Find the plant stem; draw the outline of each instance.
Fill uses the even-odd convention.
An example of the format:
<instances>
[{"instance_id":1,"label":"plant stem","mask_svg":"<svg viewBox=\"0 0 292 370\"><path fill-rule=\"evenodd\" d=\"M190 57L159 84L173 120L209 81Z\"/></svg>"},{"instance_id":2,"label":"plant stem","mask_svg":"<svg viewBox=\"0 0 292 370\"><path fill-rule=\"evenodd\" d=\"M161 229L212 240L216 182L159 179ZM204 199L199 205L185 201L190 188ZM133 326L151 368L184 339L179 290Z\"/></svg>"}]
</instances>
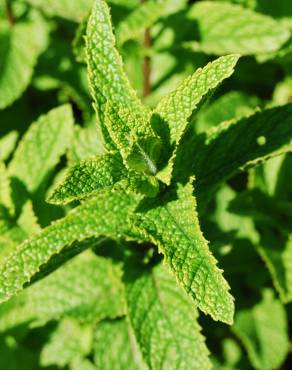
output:
<instances>
[{"instance_id":1,"label":"plant stem","mask_svg":"<svg viewBox=\"0 0 292 370\"><path fill-rule=\"evenodd\" d=\"M147 97L151 92L151 84L150 80L151 70L151 60L149 56L145 54L143 62L143 97ZM144 41L143 46L145 51L151 47L151 39L150 30L148 27L145 31L144 36ZM145 2L145 0L141 0L141 3Z\"/></svg>"},{"instance_id":2,"label":"plant stem","mask_svg":"<svg viewBox=\"0 0 292 370\"><path fill-rule=\"evenodd\" d=\"M12 7L11 1L10 0L6 0L6 12L8 20L11 26L14 26L16 22L13 12Z\"/></svg>"}]
</instances>

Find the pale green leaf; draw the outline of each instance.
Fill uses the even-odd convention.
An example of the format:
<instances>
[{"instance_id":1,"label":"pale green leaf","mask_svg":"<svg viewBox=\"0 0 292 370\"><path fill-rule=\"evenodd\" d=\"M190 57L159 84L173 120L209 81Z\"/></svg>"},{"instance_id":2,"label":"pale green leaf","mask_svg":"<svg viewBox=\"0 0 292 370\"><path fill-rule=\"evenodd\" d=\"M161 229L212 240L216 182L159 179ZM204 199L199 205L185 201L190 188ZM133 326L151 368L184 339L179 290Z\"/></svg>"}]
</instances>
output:
<instances>
[{"instance_id":1,"label":"pale green leaf","mask_svg":"<svg viewBox=\"0 0 292 370\"><path fill-rule=\"evenodd\" d=\"M78 357L80 358L75 358L70 364L69 368L71 369L69 370L98 370L92 362L85 358L82 358Z\"/></svg>"},{"instance_id":2,"label":"pale green leaf","mask_svg":"<svg viewBox=\"0 0 292 370\"><path fill-rule=\"evenodd\" d=\"M289 38L290 34L289 30L280 23L270 17L242 7L238 5L215 1L205 1L194 4L189 11L188 18L196 22L193 29L197 25L199 32L199 48L203 51L211 54L222 55L230 53L239 53L243 55L256 54L268 52L272 52L279 49Z\"/></svg>"},{"instance_id":3,"label":"pale green leaf","mask_svg":"<svg viewBox=\"0 0 292 370\"><path fill-rule=\"evenodd\" d=\"M14 211L14 205L11 196L10 180L7 169L4 163L0 161L0 208L4 207L11 213L15 212ZM1 211L0 213L0 219L1 217Z\"/></svg>"},{"instance_id":4,"label":"pale green leaf","mask_svg":"<svg viewBox=\"0 0 292 370\"><path fill-rule=\"evenodd\" d=\"M0 27L0 56L1 54L0 67L1 72L0 79L0 109L5 108L11 104L20 97L29 84L39 55L43 51L47 41L47 30L43 19L36 13L31 13L29 19L25 21L19 21L12 27L6 20L1 22Z\"/></svg>"},{"instance_id":5,"label":"pale green leaf","mask_svg":"<svg viewBox=\"0 0 292 370\"><path fill-rule=\"evenodd\" d=\"M76 241L82 241L93 237L108 236L113 238L117 238L131 234L131 228L127 221L129 211L136 205L140 198L137 196L131 196L123 192L103 192L93 199L72 210L66 217L53 223L35 236L25 241L10 255L6 259L0 266L0 301L4 301L22 289L23 285L31 280L34 275L39 272L41 266L49 262L51 258Z\"/></svg>"},{"instance_id":6,"label":"pale green leaf","mask_svg":"<svg viewBox=\"0 0 292 370\"><path fill-rule=\"evenodd\" d=\"M36 122L32 124L20 142L15 152L12 160L9 166L9 172L12 177L16 178L23 183L30 192L35 192L45 179L49 172L58 162L60 158L65 152L71 141L73 130L73 116L72 111L69 105L63 105L50 111L45 115L41 116Z\"/></svg>"},{"instance_id":7,"label":"pale green leaf","mask_svg":"<svg viewBox=\"0 0 292 370\"><path fill-rule=\"evenodd\" d=\"M25 232L27 236L30 236L36 234L41 231L41 229L38 223L38 220L35 214L33 209L33 205L31 201L27 200L23 206L22 209L21 213L17 221L18 226Z\"/></svg>"},{"instance_id":8,"label":"pale green leaf","mask_svg":"<svg viewBox=\"0 0 292 370\"><path fill-rule=\"evenodd\" d=\"M143 34L145 30L150 27L164 14L164 10L166 1L164 0L159 2L152 0L148 0L150 1L144 2L131 12L118 26L116 32L118 40L121 44L129 40L136 39L140 38Z\"/></svg>"},{"instance_id":9,"label":"pale green leaf","mask_svg":"<svg viewBox=\"0 0 292 370\"><path fill-rule=\"evenodd\" d=\"M109 0L108 2L115 5L123 6L129 8L133 8L139 5L140 1L141 0Z\"/></svg>"},{"instance_id":10,"label":"pale green leaf","mask_svg":"<svg viewBox=\"0 0 292 370\"><path fill-rule=\"evenodd\" d=\"M104 149L102 141L96 126L94 125L90 125L87 127L82 128L76 125L74 128L74 133L72 145L70 147L67 155L70 163L72 165L90 157L104 154Z\"/></svg>"},{"instance_id":11,"label":"pale green leaf","mask_svg":"<svg viewBox=\"0 0 292 370\"><path fill-rule=\"evenodd\" d=\"M40 356L40 362L41 366L59 365L59 367L63 367L69 364L77 357L87 356L91 352L92 338L92 328L88 325L80 325L75 319L69 318L65 318L60 321L57 327L51 335L49 340L42 349Z\"/></svg>"},{"instance_id":12,"label":"pale green leaf","mask_svg":"<svg viewBox=\"0 0 292 370\"><path fill-rule=\"evenodd\" d=\"M40 9L50 16L56 16L64 18L70 20L78 22L82 21L85 16L88 15L93 3L93 0L80 0L76 1L68 0L27 0L30 4Z\"/></svg>"},{"instance_id":13,"label":"pale green leaf","mask_svg":"<svg viewBox=\"0 0 292 370\"><path fill-rule=\"evenodd\" d=\"M10 131L9 133L2 137L1 136L0 143L0 161L6 161L9 157L13 151L15 147L18 137L19 136L17 131Z\"/></svg>"},{"instance_id":14,"label":"pale green leaf","mask_svg":"<svg viewBox=\"0 0 292 370\"><path fill-rule=\"evenodd\" d=\"M35 326L43 325L51 320L57 320L63 317L70 317L75 318L80 322L97 322L107 317L114 318L124 314L125 306L120 268L112 264L111 260L101 257L97 257L90 251L86 251L73 259L50 275L32 285L15 297L0 305L0 331L5 331L25 323Z\"/></svg>"},{"instance_id":15,"label":"pale green leaf","mask_svg":"<svg viewBox=\"0 0 292 370\"><path fill-rule=\"evenodd\" d=\"M34 212L31 200L27 200L22 207L18 218L15 217L4 220L7 222L0 220L0 264L4 261L8 255L12 253L17 247L17 245L30 236L34 235L40 231L40 226L38 225L38 221L34 213Z\"/></svg>"},{"instance_id":16,"label":"pale green leaf","mask_svg":"<svg viewBox=\"0 0 292 370\"><path fill-rule=\"evenodd\" d=\"M146 370L147 368L143 361L142 356L137 345L137 343L131 328L126 319L119 319L121 320L109 321L104 321L99 324L96 329L94 344L94 361L98 369L109 370Z\"/></svg>"},{"instance_id":17,"label":"pale green leaf","mask_svg":"<svg viewBox=\"0 0 292 370\"><path fill-rule=\"evenodd\" d=\"M136 114L136 111L132 111L126 106L115 107L108 103L107 105L106 112L105 124L111 137L118 148L124 160L125 165L129 168L141 172L145 172L152 175L155 175L157 171L157 162L158 162L162 144L151 128L150 121L147 117L143 117L140 113Z\"/></svg>"},{"instance_id":18,"label":"pale green leaf","mask_svg":"<svg viewBox=\"0 0 292 370\"><path fill-rule=\"evenodd\" d=\"M242 342L247 351L250 360L254 368L261 370L279 369L288 354L288 348L289 342L287 334L287 320L284 308L280 302L273 297L273 291L266 289L263 294L263 299L252 307L240 310L235 318L235 323L233 329L235 333Z\"/></svg>"},{"instance_id":19,"label":"pale green leaf","mask_svg":"<svg viewBox=\"0 0 292 370\"><path fill-rule=\"evenodd\" d=\"M146 240L149 240L158 245L160 251L164 256L167 264L176 277L178 281L203 312L211 315L214 320L218 320L231 324L233 321L234 305L233 298L229 292L229 287L222 275L222 271L216 266L217 262L209 250L208 243L201 232L198 217L196 210L196 201L193 195L193 189L190 183L184 186L180 184L175 188L162 200L139 206L136 220L135 220L137 228Z\"/></svg>"},{"instance_id":20,"label":"pale green leaf","mask_svg":"<svg viewBox=\"0 0 292 370\"><path fill-rule=\"evenodd\" d=\"M196 370L200 370L211 369L211 364L208 357L208 352L200 326L197 321L198 317L198 312L187 295L178 287L175 280L162 265L154 267L151 271L140 271L133 274L129 273L126 276L126 293L129 316L138 342L150 369L157 370L168 369L187 370L191 369Z\"/></svg>"}]
</instances>

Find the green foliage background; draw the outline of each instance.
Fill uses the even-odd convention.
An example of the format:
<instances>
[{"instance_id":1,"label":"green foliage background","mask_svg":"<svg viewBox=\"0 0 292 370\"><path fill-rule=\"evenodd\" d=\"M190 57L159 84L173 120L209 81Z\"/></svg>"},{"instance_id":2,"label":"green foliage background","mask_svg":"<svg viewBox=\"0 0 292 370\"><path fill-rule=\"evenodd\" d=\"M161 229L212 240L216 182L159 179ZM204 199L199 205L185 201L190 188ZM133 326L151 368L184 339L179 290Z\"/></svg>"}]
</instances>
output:
<instances>
[{"instance_id":1,"label":"green foliage background","mask_svg":"<svg viewBox=\"0 0 292 370\"><path fill-rule=\"evenodd\" d=\"M291 369L292 272L292 2L288 0L225 0L205 1L169 0L0 0L0 370L60 369L79 370L184 370Z\"/></svg>"}]
</instances>

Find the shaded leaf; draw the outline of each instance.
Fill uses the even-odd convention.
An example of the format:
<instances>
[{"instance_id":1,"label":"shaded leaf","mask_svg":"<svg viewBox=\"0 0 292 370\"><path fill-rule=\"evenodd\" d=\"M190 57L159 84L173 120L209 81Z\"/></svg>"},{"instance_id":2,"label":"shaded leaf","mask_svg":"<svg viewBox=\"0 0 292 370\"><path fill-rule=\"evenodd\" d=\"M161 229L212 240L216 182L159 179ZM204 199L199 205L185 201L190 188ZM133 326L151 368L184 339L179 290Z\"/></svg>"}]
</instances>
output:
<instances>
[{"instance_id":1,"label":"shaded leaf","mask_svg":"<svg viewBox=\"0 0 292 370\"><path fill-rule=\"evenodd\" d=\"M274 298L271 290L265 290L263 294L263 299L251 308L244 309L238 312L235 319L235 323L233 329L236 335L239 337L247 351L250 360L254 368L259 369L278 369L285 359L288 353L287 321L285 311L281 303Z\"/></svg>"},{"instance_id":2,"label":"shaded leaf","mask_svg":"<svg viewBox=\"0 0 292 370\"><path fill-rule=\"evenodd\" d=\"M98 324L95 335L94 348L94 361L98 369L109 370L146 370L147 368L143 361L141 354L137 345L135 337L129 324L125 318L114 321L104 321Z\"/></svg>"},{"instance_id":3,"label":"shaded leaf","mask_svg":"<svg viewBox=\"0 0 292 370\"><path fill-rule=\"evenodd\" d=\"M120 281L120 271L118 266L114 266L110 260L100 257L95 256L92 252L88 251L76 257L47 277L37 282L26 289L18 295L7 302L0 305L0 330L5 331L12 328L26 323L32 326L43 325L51 320L56 320L68 316L76 319L80 322L97 322L107 317L114 318L124 314L124 305L123 288Z\"/></svg>"},{"instance_id":4,"label":"shaded leaf","mask_svg":"<svg viewBox=\"0 0 292 370\"><path fill-rule=\"evenodd\" d=\"M168 274L167 270L163 266L158 266L149 271L144 271L131 279L127 277L126 292L129 315L136 337L149 368L154 370L169 369L177 369L181 370L196 369L211 369L211 364L208 357L208 352L203 335L201 333L201 329L197 321L198 315L196 309L185 293L177 286L174 278Z\"/></svg>"},{"instance_id":5,"label":"shaded leaf","mask_svg":"<svg viewBox=\"0 0 292 370\"><path fill-rule=\"evenodd\" d=\"M9 172L12 177L16 178L22 182L30 192L35 192L49 173L58 162L60 158L65 152L71 141L73 130L73 117L70 105L63 105L50 111L45 115L41 116L36 122L32 124L20 142L13 156L13 158L9 166Z\"/></svg>"}]
</instances>

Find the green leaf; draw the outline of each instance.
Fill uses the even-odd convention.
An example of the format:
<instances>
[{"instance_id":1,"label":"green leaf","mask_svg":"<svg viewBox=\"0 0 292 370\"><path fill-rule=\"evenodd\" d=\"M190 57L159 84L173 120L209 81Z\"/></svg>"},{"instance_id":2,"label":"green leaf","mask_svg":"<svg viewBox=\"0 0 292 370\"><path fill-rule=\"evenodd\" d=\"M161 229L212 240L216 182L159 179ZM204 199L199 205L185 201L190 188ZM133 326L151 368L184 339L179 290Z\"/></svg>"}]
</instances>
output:
<instances>
[{"instance_id":1,"label":"green leaf","mask_svg":"<svg viewBox=\"0 0 292 370\"><path fill-rule=\"evenodd\" d=\"M26 200L20 211L19 215L17 218L14 212L14 208L15 207L11 208L10 214L4 213L5 217L4 221L0 216L0 264L4 261L8 255L15 251L16 247L20 243L28 237L33 235L39 232L40 230L37 219L34 213L32 203L30 200Z\"/></svg>"},{"instance_id":2,"label":"green leaf","mask_svg":"<svg viewBox=\"0 0 292 370\"><path fill-rule=\"evenodd\" d=\"M291 142L292 128L291 120L292 116L292 104L265 110L248 117L235 122L226 122L196 137L190 137L188 142L184 143L178 158L175 170L176 172L175 177L181 179L186 178L186 173L196 174L196 191L199 198L199 202L205 202L217 186L238 171L246 168L250 166L254 166L272 157L291 150L292 148Z\"/></svg>"},{"instance_id":3,"label":"green leaf","mask_svg":"<svg viewBox=\"0 0 292 370\"><path fill-rule=\"evenodd\" d=\"M0 28L0 52L1 56L0 67L1 72L0 81L0 110L10 105L21 96L29 84L38 58L40 54L45 48L47 41L47 30L44 21L39 14L32 12L27 21L17 21L13 27L6 21L1 21Z\"/></svg>"},{"instance_id":4,"label":"green leaf","mask_svg":"<svg viewBox=\"0 0 292 370\"><path fill-rule=\"evenodd\" d=\"M152 0L148 0L150 1L144 2L131 12L118 26L116 32L118 41L122 44L129 40L138 39L142 36L145 30L150 27L163 15L166 1L159 2Z\"/></svg>"},{"instance_id":5,"label":"green leaf","mask_svg":"<svg viewBox=\"0 0 292 370\"><path fill-rule=\"evenodd\" d=\"M94 361L98 369L109 370L146 370L147 368L144 363L131 328L126 319L121 319L114 321L104 321L98 324L95 335L94 346Z\"/></svg>"},{"instance_id":6,"label":"green leaf","mask_svg":"<svg viewBox=\"0 0 292 370\"><path fill-rule=\"evenodd\" d=\"M96 195L103 189L126 189L153 197L159 192L159 183L155 177L145 175L132 171L127 171L123 164L119 154L106 154L102 156L85 160L71 168L64 181L60 184L57 187L49 197L48 201L53 204L66 204L74 200L81 200L87 197Z\"/></svg>"},{"instance_id":7,"label":"green leaf","mask_svg":"<svg viewBox=\"0 0 292 370\"><path fill-rule=\"evenodd\" d=\"M199 114L198 120L196 123L196 131L202 132L205 131L213 126L215 126L224 121L227 121L233 119L239 119L254 113L255 109L261 105L260 100L255 96L248 95L240 91L232 91L220 97L211 104Z\"/></svg>"},{"instance_id":8,"label":"green leaf","mask_svg":"<svg viewBox=\"0 0 292 370\"><path fill-rule=\"evenodd\" d=\"M8 301L0 305L0 331L5 331L12 328L26 323L33 327L43 325L49 321L53 320L57 320L63 317L72 317L83 323L92 322L97 322L107 317L112 318L119 316L124 315L125 307L123 288L121 281L121 272L119 266L114 265L110 260L102 257L98 257L90 251L86 251L73 259L50 275L28 287L22 292Z\"/></svg>"},{"instance_id":9,"label":"green leaf","mask_svg":"<svg viewBox=\"0 0 292 370\"><path fill-rule=\"evenodd\" d=\"M154 267L151 271L145 271L131 275L126 275L126 292L129 317L139 344L143 353L144 357L150 368L154 370L167 369L177 369L181 370L196 369L211 369L211 364L208 357L208 351L199 325L197 321L198 313L190 300L184 292L178 287L174 278L168 274L165 268L161 266Z\"/></svg>"},{"instance_id":10,"label":"green leaf","mask_svg":"<svg viewBox=\"0 0 292 370\"><path fill-rule=\"evenodd\" d=\"M57 327L51 335L49 340L42 349L40 356L40 364L44 367L52 365L56 365L60 367L64 367L69 364L77 357L87 356L91 352L92 338L92 328L88 325L81 325L75 320L71 318L65 318L60 321Z\"/></svg>"},{"instance_id":11,"label":"green leaf","mask_svg":"<svg viewBox=\"0 0 292 370\"><path fill-rule=\"evenodd\" d=\"M263 299L251 308L243 309L236 314L235 323L233 329L235 333L242 342L248 354L250 361L255 369L276 369L280 368L288 353L288 349L289 341L287 335L287 321L285 311L281 303L273 297L273 291L266 289L263 294Z\"/></svg>"},{"instance_id":12,"label":"green leaf","mask_svg":"<svg viewBox=\"0 0 292 370\"><path fill-rule=\"evenodd\" d=\"M95 0L88 24L86 40L86 49L88 68L88 72L91 90L95 104L95 108L101 124L103 125L106 105L107 101L111 102L114 106L118 104L120 106L128 106L129 109L135 106L138 111L145 111L135 92L132 88L128 79L124 72L122 60L115 46L115 39L113 35L109 9L104 0ZM104 134L104 126L102 128Z\"/></svg>"},{"instance_id":13,"label":"green leaf","mask_svg":"<svg viewBox=\"0 0 292 370\"><path fill-rule=\"evenodd\" d=\"M40 230L40 226L38 225L38 221L34 213L34 212L31 200L26 200L20 211L18 219L12 211L15 208L11 208L12 218L10 214L4 213L6 217L4 220L0 218L0 264L3 263L8 255L14 252L18 245L20 243L24 240L30 236L37 234Z\"/></svg>"},{"instance_id":14,"label":"green leaf","mask_svg":"<svg viewBox=\"0 0 292 370\"><path fill-rule=\"evenodd\" d=\"M14 205L11 197L10 180L8 173L8 172L4 163L0 161L0 219L1 217L1 207L3 207L7 209L10 213L14 213Z\"/></svg>"},{"instance_id":15,"label":"green leaf","mask_svg":"<svg viewBox=\"0 0 292 370\"><path fill-rule=\"evenodd\" d=\"M191 8L188 14L189 19L196 21L199 33L199 48L204 52L217 55L222 55L230 53L239 53L243 55L257 54L276 51L290 38L290 32L283 25L272 18L234 4L216 1L205 1L194 4Z\"/></svg>"},{"instance_id":16,"label":"green leaf","mask_svg":"<svg viewBox=\"0 0 292 370\"><path fill-rule=\"evenodd\" d=\"M157 171L157 164L162 145L162 144L151 128L150 123L146 118L141 116L134 111L130 111L128 107L120 107L116 108L107 103L105 123L111 137L116 144L124 160L125 165L130 169L133 169L140 172L145 172L152 175L155 175Z\"/></svg>"},{"instance_id":17,"label":"green leaf","mask_svg":"<svg viewBox=\"0 0 292 370\"><path fill-rule=\"evenodd\" d=\"M172 91L165 96L160 102L154 112L161 116L169 128L170 132L170 138L171 144L179 142L183 134L188 123L188 120L204 96L219 85L223 80L231 76L234 71L234 68L239 58L239 55L226 55L208 64L203 68L199 68L195 73L184 80Z\"/></svg>"},{"instance_id":18,"label":"green leaf","mask_svg":"<svg viewBox=\"0 0 292 370\"><path fill-rule=\"evenodd\" d=\"M41 266L49 262L51 258L76 241L82 241L94 237L106 236L116 238L131 234L131 228L127 221L130 210L135 206L141 197L128 195L124 192L103 192L93 199L72 210L66 217L55 222L46 228L39 234L23 242L12 254L7 257L5 261L0 267L0 302L3 302L22 289L24 284L30 281L33 276L38 272Z\"/></svg>"},{"instance_id":19,"label":"green leaf","mask_svg":"<svg viewBox=\"0 0 292 370\"><path fill-rule=\"evenodd\" d=\"M39 233L41 230L40 225L39 227L38 221L33 209L33 205L31 201L27 200L23 206L22 209L21 213L17 221L18 226L25 232L27 236L30 236Z\"/></svg>"},{"instance_id":20,"label":"green leaf","mask_svg":"<svg viewBox=\"0 0 292 370\"><path fill-rule=\"evenodd\" d=\"M101 189L110 188L119 181L126 176L125 169L119 154L107 154L102 156L85 160L74 166L70 169L63 183L60 184L49 198L49 202L55 204L65 204L75 200L81 199L98 193Z\"/></svg>"},{"instance_id":21,"label":"green leaf","mask_svg":"<svg viewBox=\"0 0 292 370\"><path fill-rule=\"evenodd\" d=\"M13 151L14 149L19 135L17 131L10 131L9 133L4 136L0 139L0 161L6 161L9 157Z\"/></svg>"},{"instance_id":22,"label":"green leaf","mask_svg":"<svg viewBox=\"0 0 292 370\"><path fill-rule=\"evenodd\" d=\"M186 129L190 117L198 107L198 105L204 96L219 85L222 81L230 76L233 72L239 57L238 55L228 55L220 58L206 65L203 69L199 68L193 75L188 77L184 80L172 91L162 99L155 110L155 113L159 115L164 122L160 123L168 126L171 146L176 147L180 141ZM162 181L169 185L171 177L171 173L175 158L175 152L167 166L156 176Z\"/></svg>"},{"instance_id":23,"label":"green leaf","mask_svg":"<svg viewBox=\"0 0 292 370\"><path fill-rule=\"evenodd\" d=\"M267 266L269 270L272 277L273 282L276 289L280 295L281 301L285 303L292 302L292 237L285 238L285 237L277 235L277 238L273 233L273 232L267 229L268 230L262 231L262 237L260 243L257 247L257 249Z\"/></svg>"},{"instance_id":24,"label":"green leaf","mask_svg":"<svg viewBox=\"0 0 292 370\"><path fill-rule=\"evenodd\" d=\"M149 109L142 105L131 85L124 71L121 57L115 47L115 39L113 34L109 11L108 7L104 0L94 1L93 9L88 24L86 42L86 47L88 67L88 72L92 95L94 99L95 107L100 123L103 135L108 148L111 149L118 147L124 160L126 165L133 166L135 169L142 170L146 169L151 172L155 170L150 166L154 147L156 156L159 140L151 128L150 123L151 113Z\"/></svg>"},{"instance_id":25,"label":"green leaf","mask_svg":"<svg viewBox=\"0 0 292 370\"><path fill-rule=\"evenodd\" d=\"M97 369L92 363L92 362L85 358L76 358L71 362L70 366L70 370L97 370Z\"/></svg>"},{"instance_id":26,"label":"green leaf","mask_svg":"<svg viewBox=\"0 0 292 370\"><path fill-rule=\"evenodd\" d=\"M86 31L87 27L88 17L85 17L81 22L78 27L76 31L74 39L72 43L72 48L76 61L80 63L84 63L86 61L85 44L85 39Z\"/></svg>"},{"instance_id":27,"label":"green leaf","mask_svg":"<svg viewBox=\"0 0 292 370\"><path fill-rule=\"evenodd\" d=\"M69 20L78 22L82 21L85 16L88 15L93 3L93 0L80 0L76 1L66 0L27 0L30 4L40 9L50 16L56 16L64 18Z\"/></svg>"},{"instance_id":28,"label":"green leaf","mask_svg":"<svg viewBox=\"0 0 292 370\"><path fill-rule=\"evenodd\" d=\"M91 125L87 127L83 128L76 125L74 128L74 135L72 144L69 149L68 154L69 163L72 165L77 163L85 159L95 156L104 154L104 150L101 137L100 136L95 125Z\"/></svg>"},{"instance_id":29,"label":"green leaf","mask_svg":"<svg viewBox=\"0 0 292 370\"><path fill-rule=\"evenodd\" d=\"M217 262L210 252L208 247L208 243L201 232L198 217L196 210L196 201L193 195L193 190L192 186L189 182L185 187L180 184L169 193L164 200L159 202L155 201L139 206L135 220L136 227L141 233L145 239L157 244L161 253L165 256L165 260L167 264L176 277L178 281L203 312L211 315L213 319L232 324L233 320L234 306L233 298L229 292L229 287L222 275L222 271L216 265Z\"/></svg>"},{"instance_id":30,"label":"green leaf","mask_svg":"<svg viewBox=\"0 0 292 370\"><path fill-rule=\"evenodd\" d=\"M15 152L12 160L9 166L9 172L12 177L16 178L23 183L30 192L35 192L45 179L49 172L55 166L70 144L73 132L73 118L72 111L69 105L63 105L50 111L45 115L41 116L36 122L31 125L19 144Z\"/></svg>"}]
</instances>

